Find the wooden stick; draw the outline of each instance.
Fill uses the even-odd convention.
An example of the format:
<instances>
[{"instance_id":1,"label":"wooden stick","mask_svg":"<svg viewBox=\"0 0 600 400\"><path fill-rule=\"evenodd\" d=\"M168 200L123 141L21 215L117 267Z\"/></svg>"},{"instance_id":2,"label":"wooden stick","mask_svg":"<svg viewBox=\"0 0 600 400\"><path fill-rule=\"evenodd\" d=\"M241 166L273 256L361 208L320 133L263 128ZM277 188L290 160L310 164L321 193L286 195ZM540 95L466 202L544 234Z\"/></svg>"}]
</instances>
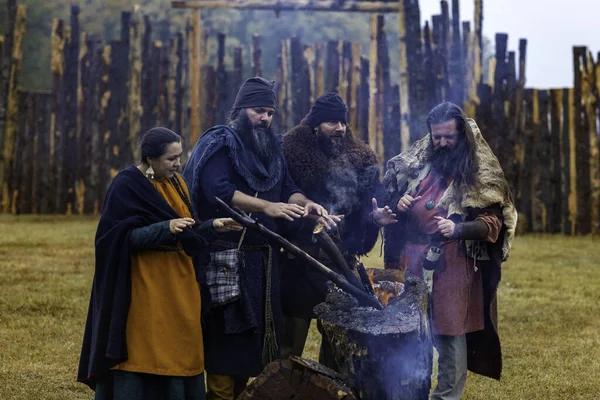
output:
<instances>
[{"instance_id":1,"label":"wooden stick","mask_svg":"<svg viewBox=\"0 0 600 400\"><path fill-rule=\"evenodd\" d=\"M216 196L215 199L224 212L237 222L249 229L253 230L277 243L287 251L303 261L312 268L325 275L338 286L352 295L358 300L360 305L373 307L380 310L383 308L379 302L351 284L342 276L336 273L287 240L276 233L268 229L261 224L247 216L243 211L236 211Z\"/></svg>"}]
</instances>

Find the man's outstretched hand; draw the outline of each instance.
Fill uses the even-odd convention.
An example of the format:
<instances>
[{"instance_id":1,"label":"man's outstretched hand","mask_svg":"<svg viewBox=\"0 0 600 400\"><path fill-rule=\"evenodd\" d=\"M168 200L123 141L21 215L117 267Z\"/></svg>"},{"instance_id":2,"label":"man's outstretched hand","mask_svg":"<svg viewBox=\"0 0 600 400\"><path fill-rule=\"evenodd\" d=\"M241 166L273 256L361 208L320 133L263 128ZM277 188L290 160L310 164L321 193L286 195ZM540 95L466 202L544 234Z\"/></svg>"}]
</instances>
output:
<instances>
[{"instance_id":1,"label":"man's outstretched hand","mask_svg":"<svg viewBox=\"0 0 600 400\"><path fill-rule=\"evenodd\" d=\"M377 199L372 197L372 203L373 209L372 213L373 221L379 226L383 226L391 224L397 223L396 215L390 207L386 206L382 208L378 207Z\"/></svg>"}]
</instances>

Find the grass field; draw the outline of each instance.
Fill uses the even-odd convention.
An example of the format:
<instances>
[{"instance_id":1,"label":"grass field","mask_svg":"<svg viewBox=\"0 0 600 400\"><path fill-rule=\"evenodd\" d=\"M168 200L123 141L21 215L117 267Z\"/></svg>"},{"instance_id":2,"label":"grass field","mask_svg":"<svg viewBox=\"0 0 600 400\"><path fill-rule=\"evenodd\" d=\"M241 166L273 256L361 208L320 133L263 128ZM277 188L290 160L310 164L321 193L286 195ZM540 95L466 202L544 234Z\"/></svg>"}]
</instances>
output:
<instances>
[{"instance_id":1,"label":"grass field","mask_svg":"<svg viewBox=\"0 0 600 400\"><path fill-rule=\"evenodd\" d=\"M504 374L500 382L469 374L464 399L535 399L600 399L600 239L529 235L517 238L511 259L503 268L503 278L499 291L500 332L504 355ZM75 382L75 377L93 273L93 239L97 222L94 218L26 217L0 216L0 399L61 399L90 399L94 395L88 388ZM304 357L316 359L318 351L318 338L313 329ZM364 261L367 266L381 266L381 261L376 253Z\"/></svg>"}]
</instances>

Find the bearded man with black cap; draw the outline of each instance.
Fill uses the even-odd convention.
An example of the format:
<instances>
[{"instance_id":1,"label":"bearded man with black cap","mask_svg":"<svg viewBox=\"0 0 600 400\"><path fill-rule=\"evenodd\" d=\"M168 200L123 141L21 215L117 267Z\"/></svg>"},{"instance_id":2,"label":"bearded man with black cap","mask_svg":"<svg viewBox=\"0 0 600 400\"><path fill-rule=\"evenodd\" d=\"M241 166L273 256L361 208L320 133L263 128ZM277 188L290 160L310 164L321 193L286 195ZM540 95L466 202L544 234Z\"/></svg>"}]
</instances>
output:
<instances>
[{"instance_id":1,"label":"bearded man with black cap","mask_svg":"<svg viewBox=\"0 0 600 400\"><path fill-rule=\"evenodd\" d=\"M337 93L327 93L317 99L302 122L284 135L282 148L292 179L307 195L327 208L331 215L337 215L341 220L336 226L327 226L327 221L302 221L287 235L304 250L332 268L336 268L332 263L311 241L314 222L323 222L344 256L352 263L357 257L367 254L374 246L381 226L396 222L389 207L379 208L375 197L383 197L384 192L379 180L379 168L376 156L372 150L359 139L355 138L347 125L347 106ZM327 278L315 272L293 259L288 259L282 267L282 295L284 315L284 334L282 340L282 356L301 355L304 347L311 320L315 318L313 307L325 300L327 292ZM336 368L327 339L322 339L319 362L332 368Z\"/></svg>"},{"instance_id":2,"label":"bearded man with black cap","mask_svg":"<svg viewBox=\"0 0 600 400\"><path fill-rule=\"evenodd\" d=\"M517 214L508 185L498 161L483 137L475 121L468 118L456 104L445 102L433 108L425 119L430 132L388 163L388 169L383 180L398 215L399 223L386 228L384 264L386 268L400 268L424 277L431 282L429 288L432 301L430 309L435 346L439 354L438 383L431 396L432 400L460 399L466 383L467 370L499 380L502 368L501 348L497 329L496 292L500 279L501 263L509 257L517 220Z\"/></svg>"},{"instance_id":3,"label":"bearded man with black cap","mask_svg":"<svg viewBox=\"0 0 600 400\"><path fill-rule=\"evenodd\" d=\"M274 83L259 77L247 79L240 89L230 113L228 124L214 127L204 132L196 144L184 170L184 176L191 184L193 205L199 218L204 221L224 214L216 202L215 197L246 212L270 230L277 232L280 221L304 218L324 218L332 223L323 207L307 199L291 178L277 136L270 130L276 102ZM249 377L258 375L266 364L278 357L282 319L280 301L279 273L277 263L278 250L267 239L252 231L223 234L211 248L211 262L207 268L207 282L211 291L213 306L205 320L204 341L208 399L235 399L245 386ZM233 262L223 262L223 255L236 258Z\"/></svg>"}]
</instances>

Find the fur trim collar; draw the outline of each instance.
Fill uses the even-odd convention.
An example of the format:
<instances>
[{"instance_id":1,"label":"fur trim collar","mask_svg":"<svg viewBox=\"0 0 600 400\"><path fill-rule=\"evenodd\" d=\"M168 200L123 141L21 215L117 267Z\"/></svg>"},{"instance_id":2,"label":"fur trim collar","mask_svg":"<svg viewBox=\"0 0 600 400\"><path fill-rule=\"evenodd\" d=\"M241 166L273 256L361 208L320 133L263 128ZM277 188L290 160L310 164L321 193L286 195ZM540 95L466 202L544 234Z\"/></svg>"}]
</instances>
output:
<instances>
[{"instance_id":1,"label":"fur trim collar","mask_svg":"<svg viewBox=\"0 0 600 400\"><path fill-rule=\"evenodd\" d=\"M483 137L474 119L467 119L475 137L476 161L479 168L475 184L467 187L461 187L453 182L445 192L436 207L447 210L449 216L457 213L464 219L467 214L467 208L486 208L498 203L502 208L503 220L506 230L502 251L503 261L509 257L517 222L517 212L513 202L511 193L498 160ZM431 166L428 160L432 152L431 142L428 133L405 151L389 160L387 164L388 169L384 177L383 183L390 194L403 190L409 194L415 194L419 184L429 173ZM461 194L461 201L455 201L457 192Z\"/></svg>"}]
</instances>

